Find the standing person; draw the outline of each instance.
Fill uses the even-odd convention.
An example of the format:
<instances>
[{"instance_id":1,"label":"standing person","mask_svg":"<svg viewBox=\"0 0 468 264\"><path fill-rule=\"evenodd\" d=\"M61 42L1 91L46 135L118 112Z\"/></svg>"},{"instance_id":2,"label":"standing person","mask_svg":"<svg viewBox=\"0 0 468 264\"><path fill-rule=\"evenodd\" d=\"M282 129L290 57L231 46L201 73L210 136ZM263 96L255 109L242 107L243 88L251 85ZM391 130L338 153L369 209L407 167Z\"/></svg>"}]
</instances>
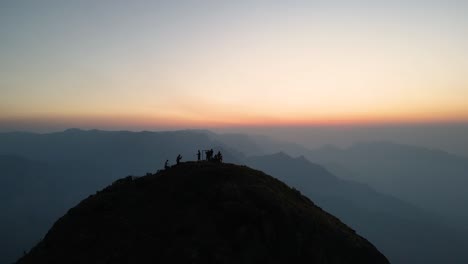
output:
<instances>
[{"instance_id":1,"label":"standing person","mask_svg":"<svg viewBox=\"0 0 468 264\"><path fill-rule=\"evenodd\" d=\"M182 159L182 156L179 154L176 159L176 164L178 165L179 164L181 159Z\"/></svg>"},{"instance_id":2,"label":"standing person","mask_svg":"<svg viewBox=\"0 0 468 264\"><path fill-rule=\"evenodd\" d=\"M169 168L168 163L170 161L166 160L165 163L164 168L167 169Z\"/></svg>"},{"instance_id":3,"label":"standing person","mask_svg":"<svg viewBox=\"0 0 468 264\"><path fill-rule=\"evenodd\" d=\"M209 153L209 155L208 160L212 160L214 152L213 149L210 149L208 153Z\"/></svg>"},{"instance_id":4,"label":"standing person","mask_svg":"<svg viewBox=\"0 0 468 264\"><path fill-rule=\"evenodd\" d=\"M201 153L199 149L197 155L197 160L200 161L201 157Z\"/></svg>"}]
</instances>

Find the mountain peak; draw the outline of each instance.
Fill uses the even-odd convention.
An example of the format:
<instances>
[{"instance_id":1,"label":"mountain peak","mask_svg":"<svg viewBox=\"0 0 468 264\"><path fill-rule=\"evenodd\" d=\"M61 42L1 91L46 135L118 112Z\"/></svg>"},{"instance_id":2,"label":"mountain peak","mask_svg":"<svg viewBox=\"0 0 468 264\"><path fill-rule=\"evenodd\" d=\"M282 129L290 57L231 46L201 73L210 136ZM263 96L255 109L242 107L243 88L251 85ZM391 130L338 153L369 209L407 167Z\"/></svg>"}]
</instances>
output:
<instances>
[{"instance_id":1,"label":"mountain peak","mask_svg":"<svg viewBox=\"0 0 468 264\"><path fill-rule=\"evenodd\" d=\"M69 128L65 130L64 129L63 133L76 133L82 132L86 131L78 128Z\"/></svg>"},{"instance_id":2,"label":"mountain peak","mask_svg":"<svg viewBox=\"0 0 468 264\"><path fill-rule=\"evenodd\" d=\"M17 263L191 263L380 263L389 263L375 247L336 218L324 211L298 192L275 178L244 166L206 162L186 162L144 177L126 177L115 182L110 186L84 200L56 222L42 241Z\"/></svg>"},{"instance_id":3,"label":"mountain peak","mask_svg":"<svg viewBox=\"0 0 468 264\"><path fill-rule=\"evenodd\" d=\"M282 151L272 154L268 155L265 156L269 156L273 158L289 159L291 160L294 158L292 157L286 153Z\"/></svg>"}]
</instances>

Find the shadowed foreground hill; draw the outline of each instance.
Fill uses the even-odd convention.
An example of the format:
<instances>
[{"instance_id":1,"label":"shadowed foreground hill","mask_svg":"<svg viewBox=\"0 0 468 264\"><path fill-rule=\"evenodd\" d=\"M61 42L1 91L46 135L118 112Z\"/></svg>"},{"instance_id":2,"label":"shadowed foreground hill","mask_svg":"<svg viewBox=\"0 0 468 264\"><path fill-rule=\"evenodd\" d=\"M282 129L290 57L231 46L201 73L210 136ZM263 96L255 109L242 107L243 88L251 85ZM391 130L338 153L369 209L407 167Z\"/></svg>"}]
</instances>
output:
<instances>
[{"instance_id":1,"label":"shadowed foreground hill","mask_svg":"<svg viewBox=\"0 0 468 264\"><path fill-rule=\"evenodd\" d=\"M316 206L311 201L283 183L261 172L242 166L201 162L186 162L156 174L138 178L129 177L116 181L110 186L83 201L58 220L40 243L16 263L225 263L389 263L375 247L336 218Z\"/></svg>"}]
</instances>

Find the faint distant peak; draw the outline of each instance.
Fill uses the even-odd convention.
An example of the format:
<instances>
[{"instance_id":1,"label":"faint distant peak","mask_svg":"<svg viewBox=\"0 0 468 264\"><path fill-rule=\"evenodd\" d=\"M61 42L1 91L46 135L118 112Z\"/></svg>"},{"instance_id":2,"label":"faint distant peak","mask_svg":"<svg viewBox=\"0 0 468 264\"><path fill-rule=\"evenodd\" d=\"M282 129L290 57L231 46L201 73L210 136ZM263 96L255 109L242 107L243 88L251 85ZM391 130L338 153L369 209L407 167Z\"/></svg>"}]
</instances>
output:
<instances>
[{"instance_id":1,"label":"faint distant peak","mask_svg":"<svg viewBox=\"0 0 468 264\"><path fill-rule=\"evenodd\" d=\"M358 147L375 146L402 146L404 145L395 142L382 140L379 140L375 141L359 141L353 144L351 147Z\"/></svg>"},{"instance_id":2,"label":"faint distant peak","mask_svg":"<svg viewBox=\"0 0 468 264\"><path fill-rule=\"evenodd\" d=\"M399 143L390 141L364 141L362 142L357 142L350 147L349 150L369 150L392 151L411 151L434 152L444 152L442 151L437 149L433 149L421 146L412 145L404 144Z\"/></svg>"},{"instance_id":3,"label":"faint distant peak","mask_svg":"<svg viewBox=\"0 0 468 264\"><path fill-rule=\"evenodd\" d=\"M290 156L286 153L282 151L269 155L265 155L268 157L269 156L272 158L286 159L293 160L294 158Z\"/></svg>"},{"instance_id":4,"label":"faint distant peak","mask_svg":"<svg viewBox=\"0 0 468 264\"><path fill-rule=\"evenodd\" d=\"M326 144L322 146L318 149L321 151L340 151L343 150L335 145L331 144L330 144Z\"/></svg>"},{"instance_id":5,"label":"faint distant peak","mask_svg":"<svg viewBox=\"0 0 468 264\"><path fill-rule=\"evenodd\" d=\"M65 130L64 129L63 133L79 133L84 132L86 131L78 128L70 128Z\"/></svg>"},{"instance_id":6,"label":"faint distant peak","mask_svg":"<svg viewBox=\"0 0 468 264\"><path fill-rule=\"evenodd\" d=\"M303 166L308 166L321 167L321 166L314 163L313 163L302 155L298 157L293 157L282 151L276 153L268 155L261 156L257 156L257 159L261 159L270 161L271 162L288 162L291 164Z\"/></svg>"}]
</instances>

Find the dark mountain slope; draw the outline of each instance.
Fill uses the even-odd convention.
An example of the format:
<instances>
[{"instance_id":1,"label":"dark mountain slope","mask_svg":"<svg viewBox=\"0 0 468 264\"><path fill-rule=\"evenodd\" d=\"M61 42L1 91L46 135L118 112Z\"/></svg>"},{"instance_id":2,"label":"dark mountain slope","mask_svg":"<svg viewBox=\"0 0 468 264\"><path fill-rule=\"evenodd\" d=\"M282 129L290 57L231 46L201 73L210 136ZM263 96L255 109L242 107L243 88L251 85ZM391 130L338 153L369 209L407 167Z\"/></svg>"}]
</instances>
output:
<instances>
[{"instance_id":1,"label":"dark mountain slope","mask_svg":"<svg viewBox=\"0 0 468 264\"><path fill-rule=\"evenodd\" d=\"M126 177L83 201L55 223L44 239L17 263L228 263L388 263L385 257L367 241L334 217L316 206L311 201L283 183L259 171L236 165L188 162L156 174L139 178Z\"/></svg>"},{"instance_id":2,"label":"dark mountain slope","mask_svg":"<svg viewBox=\"0 0 468 264\"><path fill-rule=\"evenodd\" d=\"M283 153L279 153L271 155L251 157L246 160L247 165L273 175L287 184L299 190L329 212L338 217L368 239L389 258L392 263L468 263L466 252L468 241L466 232L450 228L444 225L436 215L424 211L412 205L388 195L378 193L368 186L351 181L347 181L336 177L321 166L313 163L301 157L293 158Z\"/></svg>"}]
</instances>

